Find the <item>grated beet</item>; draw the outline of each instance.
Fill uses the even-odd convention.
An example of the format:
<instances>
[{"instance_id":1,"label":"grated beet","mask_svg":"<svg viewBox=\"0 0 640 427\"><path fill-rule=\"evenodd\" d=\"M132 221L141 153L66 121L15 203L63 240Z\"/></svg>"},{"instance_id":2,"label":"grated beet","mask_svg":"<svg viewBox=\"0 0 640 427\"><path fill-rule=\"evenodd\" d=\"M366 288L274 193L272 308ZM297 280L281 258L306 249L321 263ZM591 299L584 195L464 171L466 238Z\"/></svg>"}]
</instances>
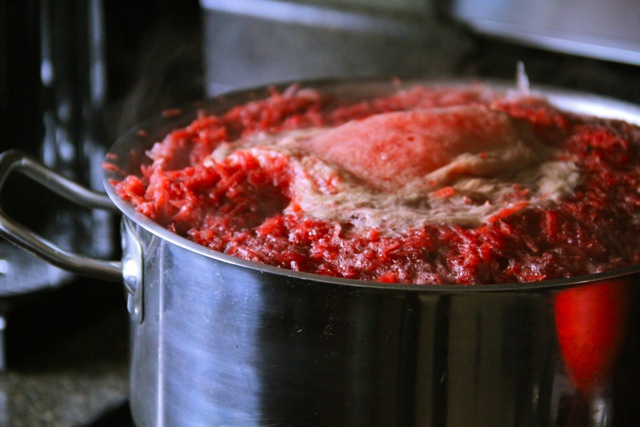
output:
<instances>
[{"instance_id":1,"label":"grated beet","mask_svg":"<svg viewBox=\"0 0 640 427\"><path fill-rule=\"evenodd\" d=\"M428 284L476 284L536 281L598 272L638 263L640 259L640 166L638 156L639 130L625 123L564 113L539 100L523 99L516 101L477 89L432 89L418 87L382 98L350 104L341 104L314 92L289 91L238 106L219 116L201 115L188 126L171 133L150 151L151 164L141 168L139 176L129 176L114 184L120 196L131 203L142 213L178 234L212 249L248 260L290 269L338 277L389 282ZM286 130L316 126L333 126L385 112L468 104L487 105L531 126L539 138L575 159L583 179L572 195L545 208L517 202L476 228L449 224L434 224L412 229L398 237L373 228L364 233L354 231L349 223L340 223L307 217L295 206L290 189L292 171L285 156L261 161L245 153L232 162L206 163L205 159L221 142L260 132L274 133ZM443 187L436 196L446 198L456 193L451 187Z\"/></svg>"}]
</instances>

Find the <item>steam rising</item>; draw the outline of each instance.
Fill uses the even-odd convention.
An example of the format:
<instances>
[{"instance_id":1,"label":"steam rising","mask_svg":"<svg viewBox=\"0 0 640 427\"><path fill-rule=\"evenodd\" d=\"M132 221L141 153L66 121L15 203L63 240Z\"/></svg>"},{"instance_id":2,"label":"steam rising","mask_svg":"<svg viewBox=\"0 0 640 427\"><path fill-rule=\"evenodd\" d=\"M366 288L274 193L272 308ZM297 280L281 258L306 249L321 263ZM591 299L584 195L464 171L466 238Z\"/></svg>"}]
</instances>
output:
<instances>
[{"instance_id":1,"label":"steam rising","mask_svg":"<svg viewBox=\"0 0 640 427\"><path fill-rule=\"evenodd\" d=\"M522 95L530 95L530 85L528 77L526 73L525 67L523 62L519 61L517 64L516 79L516 84L518 93Z\"/></svg>"}]
</instances>

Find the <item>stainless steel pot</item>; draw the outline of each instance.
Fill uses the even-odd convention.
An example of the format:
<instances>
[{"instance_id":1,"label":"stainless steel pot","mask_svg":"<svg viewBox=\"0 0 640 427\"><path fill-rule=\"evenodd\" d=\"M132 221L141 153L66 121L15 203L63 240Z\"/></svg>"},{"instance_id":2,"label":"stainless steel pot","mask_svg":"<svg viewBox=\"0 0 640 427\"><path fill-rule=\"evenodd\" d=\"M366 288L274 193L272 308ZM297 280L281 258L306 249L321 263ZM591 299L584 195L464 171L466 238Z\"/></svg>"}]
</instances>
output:
<instances>
[{"instance_id":1,"label":"stainless steel pot","mask_svg":"<svg viewBox=\"0 0 640 427\"><path fill-rule=\"evenodd\" d=\"M123 261L104 261L64 252L2 214L0 228L1 235L55 264L82 274L125 282L131 316L130 404L136 424L143 426L257 425L478 426L640 425L635 406L640 398L640 266L592 276L519 285L453 286L406 286L348 280L299 273L248 262L221 254L178 237L140 214L116 196L108 181L119 176L114 168L106 168L105 184L109 198L83 189L16 152L6 152L0 158L0 184L12 170L25 173L46 186L88 207L110 209L115 205L122 214ZM146 150L170 130L188 123L195 115L193 110L177 117L159 118L127 133L112 148L108 159L125 172L135 171ZM562 108L640 122L639 107L587 95L546 89L541 91ZM313 82L315 86L346 98L380 95L394 89L390 82ZM216 112L261 95L265 91L248 91L217 98L200 107ZM579 346L585 339L592 351Z\"/></svg>"}]
</instances>

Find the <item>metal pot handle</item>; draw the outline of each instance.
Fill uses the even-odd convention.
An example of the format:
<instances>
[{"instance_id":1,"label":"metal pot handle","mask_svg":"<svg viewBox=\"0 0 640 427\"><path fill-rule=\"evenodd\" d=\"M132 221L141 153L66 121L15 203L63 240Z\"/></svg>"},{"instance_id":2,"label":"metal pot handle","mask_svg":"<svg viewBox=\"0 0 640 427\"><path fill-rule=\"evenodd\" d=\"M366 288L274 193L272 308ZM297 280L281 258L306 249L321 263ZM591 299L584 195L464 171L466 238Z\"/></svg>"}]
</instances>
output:
<instances>
[{"instance_id":1,"label":"metal pot handle","mask_svg":"<svg viewBox=\"0 0 640 427\"><path fill-rule=\"evenodd\" d=\"M0 206L0 234L10 242L40 257L50 263L58 267L87 276L119 282L123 280L122 262L116 261L102 260L66 251L10 218L6 214ZM108 197L83 187L48 168L24 153L13 150L0 154L0 193L8 176L14 171L24 174L52 191L73 202L87 208L94 209L117 210Z\"/></svg>"}]
</instances>

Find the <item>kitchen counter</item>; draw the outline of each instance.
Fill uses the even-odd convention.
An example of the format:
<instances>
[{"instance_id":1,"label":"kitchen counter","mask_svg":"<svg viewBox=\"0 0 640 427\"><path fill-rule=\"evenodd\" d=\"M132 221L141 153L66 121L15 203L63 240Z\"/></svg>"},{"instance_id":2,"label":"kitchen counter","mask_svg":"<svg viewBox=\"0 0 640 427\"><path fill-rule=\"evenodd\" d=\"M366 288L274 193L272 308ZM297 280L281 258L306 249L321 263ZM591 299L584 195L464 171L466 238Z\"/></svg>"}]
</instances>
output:
<instances>
[{"instance_id":1,"label":"kitchen counter","mask_svg":"<svg viewBox=\"0 0 640 427\"><path fill-rule=\"evenodd\" d=\"M0 374L0 425L16 427L60 426L133 425L118 423L100 424L101 420L114 411L121 413L125 410L128 418L128 364L127 360L128 332L128 316L123 301L121 306L114 306L98 316L81 323L69 333L64 334L39 350L30 352L9 363L6 371Z\"/></svg>"}]
</instances>

